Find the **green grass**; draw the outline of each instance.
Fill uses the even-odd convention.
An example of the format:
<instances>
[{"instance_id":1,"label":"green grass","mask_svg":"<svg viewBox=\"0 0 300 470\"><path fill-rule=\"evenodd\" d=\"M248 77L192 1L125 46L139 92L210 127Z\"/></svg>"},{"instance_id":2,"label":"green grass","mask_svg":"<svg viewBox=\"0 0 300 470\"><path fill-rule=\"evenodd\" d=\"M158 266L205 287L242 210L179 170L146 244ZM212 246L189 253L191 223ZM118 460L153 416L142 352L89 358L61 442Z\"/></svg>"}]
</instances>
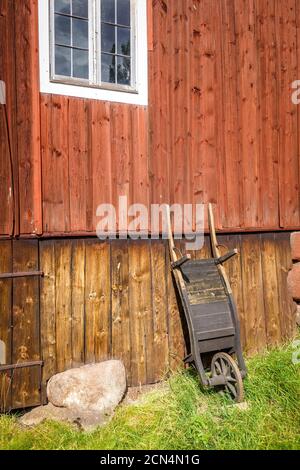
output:
<instances>
[{"instance_id":1,"label":"green grass","mask_svg":"<svg viewBox=\"0 0 300 470\"><path fill-rule=\"evenodd\" d=\"M160 450L215 449L300 449L300 365L292 365L292 350L291 346L271 351L261 356L248 360L249 376L245 383L248 410L242 411L238 408L225 396L201 391L197 377L194 373L187 371L176 372L169 380L169 388L150 393L138 404L120 407L112 421L105 427L89 434L80 432L69 426L48 422L33 429L25 430L19 426L15 417L4 416L0 417L0 449L88 449L109 450L114 449L129 450L136 449L147 450L156 449Z\"/></svg>"}]
</instances>

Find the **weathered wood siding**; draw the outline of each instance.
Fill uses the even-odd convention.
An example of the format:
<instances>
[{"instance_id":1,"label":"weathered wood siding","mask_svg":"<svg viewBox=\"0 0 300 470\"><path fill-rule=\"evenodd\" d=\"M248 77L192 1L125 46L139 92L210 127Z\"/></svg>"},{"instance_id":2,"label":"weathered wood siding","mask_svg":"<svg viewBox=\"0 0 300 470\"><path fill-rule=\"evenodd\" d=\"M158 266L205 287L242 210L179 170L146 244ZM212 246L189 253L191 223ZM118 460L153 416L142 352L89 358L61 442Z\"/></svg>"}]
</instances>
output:
<instances>
[{"instance_id":1,"label":"weathered wood siding","mask_svg":"<svg viewBox=\"0 0 300 470\"><path fill-rule=\"evenodd\" d=\"M6 345L6 363L16 363L44 359L43 384L55 373L87 363L113 358L122 359L125 365L129 384L136 385L156 382L170 370L180 365L185 354L184 332L186 328L179 311L170 266L168 247L165 241L124 241L101 242L93 238L37 241L0 241L0 271L5 272L21 270L32 271L39 269L44 270L44 277L0 281L1 312L0 319L0 338ZM248 355L261 351L268 345L276 345L295 334L295 317L294 306L287 289L287 275L291 265L289 234L260 234L226 235L218 237L223 250L237 248L241 254L226 265L239 311L243 347ZM1 374L0 385L2 405L6 397L6 409L10 406L16 408L38 404L40 399L37 369L25 369L12 374L12 387L8 374ZM192 256L203 257L210 256L209 241L206 237L204 248Z\"/></svg>"},{"instance_id":2,"label":"weathered wood siding","mask_svg":"<svg viewBox=\"0 0 300 470\"><path fill-rule=\"evenodd\" d=\"M13 146L16 232L24 234L39 233L90 233L96 230L95 208L101 203L117 202L119 195L127 195L130 202L166 202L170 203L213 202L217 204L217 227L226 231L257 229L270 230L299 228L299 108L292 103L292 82L300 77L300 8L297 0L149 0L149 104L147 108L39 94L38 71L37 0L0 0L0 32L1 36L0 77L7 82L11 142ZM7 152L1 149L1 177L6 183L1 189L0 234L7 234L11 225L11 208L7 199ZM1 123L1 142L3 138L3 127Z\"/></svg>"},{"instance_id":3,"label":"weathered wood siding","mask_svg":"<svg viewBox=\"0 0 300 470\"><path fill-rule=\"evenodd\" d=\"M0 339L5 345L5 364L18 364L40 360L41 356L40 343L39 277L25 278L0 280ZM34 406L40 404L40 384L38 367L18 369L5 373L0 373L0 412L11 408L15 409ZM37 271L39 264L38 240L23 240L21 241L0 241L0 273L23 271Z\"/></svg>"}]
</instances>

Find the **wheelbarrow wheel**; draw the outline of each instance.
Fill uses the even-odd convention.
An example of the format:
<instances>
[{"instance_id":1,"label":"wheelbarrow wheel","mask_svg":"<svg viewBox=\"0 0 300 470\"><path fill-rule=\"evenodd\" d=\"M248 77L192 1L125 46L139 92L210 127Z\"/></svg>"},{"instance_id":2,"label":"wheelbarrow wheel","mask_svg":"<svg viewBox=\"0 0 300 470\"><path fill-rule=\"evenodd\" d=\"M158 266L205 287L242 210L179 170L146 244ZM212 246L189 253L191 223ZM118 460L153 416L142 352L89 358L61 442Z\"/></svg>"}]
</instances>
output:
<instances>
[{"instance_id":1,"label":"wheelbarrow wheel","mask_svg":"<svg viewBox=\"0 0 300 470\"><path fill-rule=\"evenodd\" d=\"M225 376L225 383L224 387L226 391L237 403L241 403L244 399L244 389L242 376L237 364L231 356L226 353L222 352L214 355L212 360L211 367L212 377L219 376Z\"/></svg>"}]
</instances>

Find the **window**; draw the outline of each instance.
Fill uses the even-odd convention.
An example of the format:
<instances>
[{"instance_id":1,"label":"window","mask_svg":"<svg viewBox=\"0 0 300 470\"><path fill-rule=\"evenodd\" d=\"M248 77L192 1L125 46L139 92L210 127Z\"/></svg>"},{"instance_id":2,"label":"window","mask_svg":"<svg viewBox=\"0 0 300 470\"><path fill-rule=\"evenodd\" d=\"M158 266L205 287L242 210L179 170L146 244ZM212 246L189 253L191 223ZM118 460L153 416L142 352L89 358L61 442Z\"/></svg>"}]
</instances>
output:
<instances>
[{"instance_id":1,"label":"window","mask_svg":"<svg viewBox=\"0 0 300 470\"><path fill-rule=\"evenodd\" d=\"M138 104L147 104L147 35L146 0L39 0L40 63L41 85L41 91L44 92Z\"/></svg>"}]
</instances>

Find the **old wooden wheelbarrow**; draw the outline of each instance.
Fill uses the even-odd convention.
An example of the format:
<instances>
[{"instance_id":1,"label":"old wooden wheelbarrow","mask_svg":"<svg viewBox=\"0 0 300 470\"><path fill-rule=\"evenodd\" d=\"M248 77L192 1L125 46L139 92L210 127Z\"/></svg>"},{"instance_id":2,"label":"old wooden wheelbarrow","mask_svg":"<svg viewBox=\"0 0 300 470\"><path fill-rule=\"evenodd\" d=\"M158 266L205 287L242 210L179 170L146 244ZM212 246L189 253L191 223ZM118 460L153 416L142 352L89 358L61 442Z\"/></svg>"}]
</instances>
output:
<instances>
[{"instance_id":1,"label":"old wooden wheelbarrow","mask_svg":"<svg viewBox=\"0 0 300 470\"><path fill-rule=\"evenodd\" d=\"M231 288L223 264L238 253L236 249L221 256L217 242L212 206L210 204L208 209L212 258L208 259L192 260L191 256L187 255L178 257L178 251L175 246L171 228L170 211L168 207L168 218L169 244L172 269L187 325L189 334L189 354L185 359L185 363L192 363L198 372L203 386L209 388L215 388L226 391L237 402L241 402L244 398L243 380L247 373L242 353L240 338L240 328L236 305L233 297ZM209 365L206 364L209 357Z\"/></svg>"}]
</instances>

